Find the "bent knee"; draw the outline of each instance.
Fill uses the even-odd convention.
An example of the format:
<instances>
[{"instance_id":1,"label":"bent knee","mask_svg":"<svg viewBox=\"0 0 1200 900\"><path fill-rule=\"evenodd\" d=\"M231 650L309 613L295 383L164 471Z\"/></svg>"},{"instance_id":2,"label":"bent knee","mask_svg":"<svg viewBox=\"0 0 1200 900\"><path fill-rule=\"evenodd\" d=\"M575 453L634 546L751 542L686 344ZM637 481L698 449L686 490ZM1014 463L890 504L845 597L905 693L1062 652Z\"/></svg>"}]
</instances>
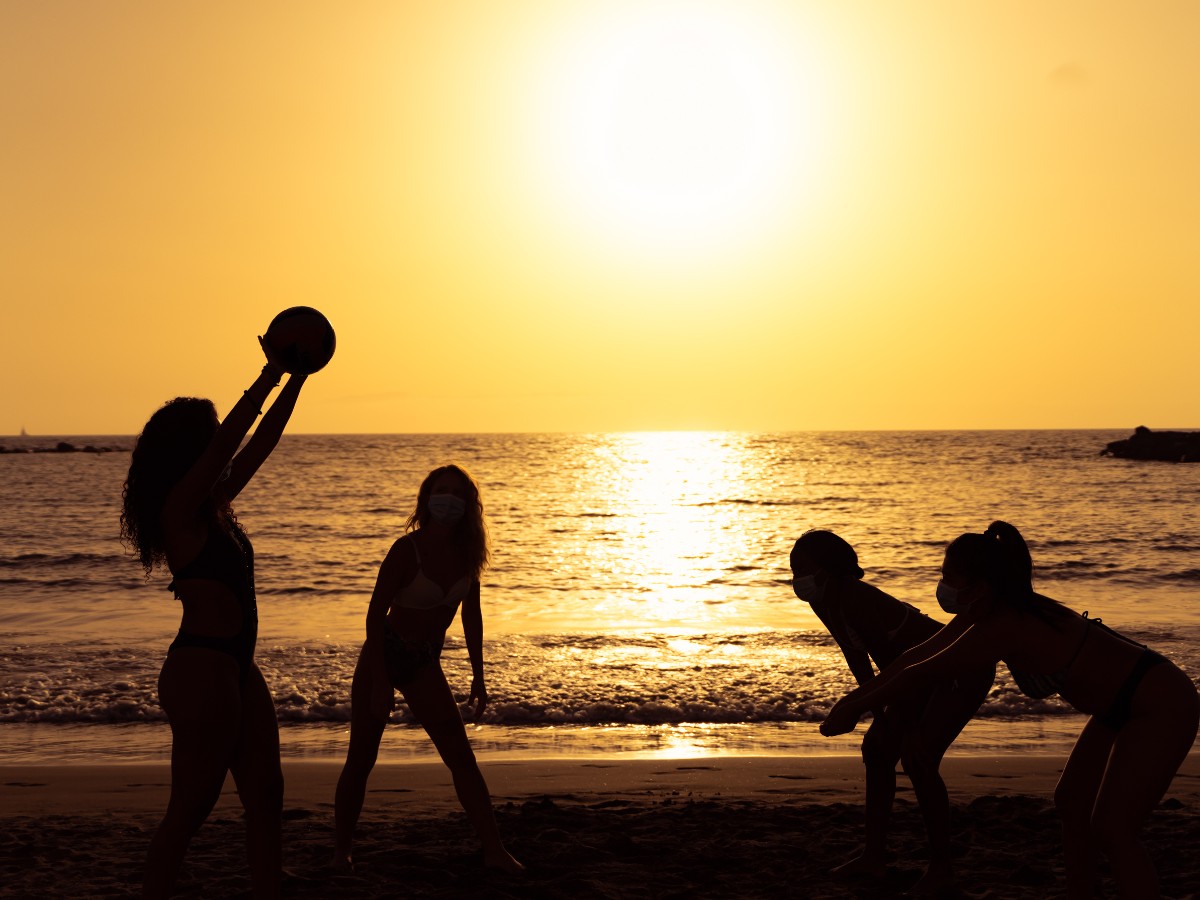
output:
<instances>
[{"instance_id":1,"label":"bent knee","mask_svg":"<svg viewBox=\"0 0 1200 900\"><path fill-rule=\"evenodd\" d=\"M868 768L879 767L894 767L900 756L899 748L892 735L884 728L868 730L861 743L861 754L863 762Z\"/></svg>"},{"instance_id":2,"label":"bent knee","mask_svg":"<svg viewBox=\"0 0 1200 900\"><path fill-rule=\"evenodd\" d=\"M941 755L918 744L914 744L905 747L901 755L901 761L904 771L909 777L918 779L938 777L941 759Z\"/></svg>"},{"instance_id":3,"label":"bent knee","mask_svg":"<svg viewBox=\"0 0 1200 900\"><path fill-rule=\"evenodd\" d=\"M1081 790L1071 783L1060 780L1054 791L1053 800L1056 811L1061 819L1086 822L1091 828L1092 816L1096 798L1094 792Z\"/></svg>"}]
</instances>

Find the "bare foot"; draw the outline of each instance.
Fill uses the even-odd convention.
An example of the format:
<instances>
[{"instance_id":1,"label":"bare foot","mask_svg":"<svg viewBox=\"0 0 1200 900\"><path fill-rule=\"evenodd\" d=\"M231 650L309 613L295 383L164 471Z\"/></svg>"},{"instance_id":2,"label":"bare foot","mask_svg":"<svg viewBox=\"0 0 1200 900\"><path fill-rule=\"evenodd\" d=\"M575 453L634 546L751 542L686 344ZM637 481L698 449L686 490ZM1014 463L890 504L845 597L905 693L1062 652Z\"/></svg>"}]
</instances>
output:
<instances>
[{"instance_id":1,"label":"bare foot","mask_svg":"<svg viewBox=\"0 0 1200 900\"><path fill-rule=\"evenodd\" d=\"M356 869L350 853L339 853L335 851L329 862L328 867L338 874L347 874L351 875L356 874Z\"/></svg>"},{"instance_id":2,"label":"bare foot","mask_svg":"<svg viewBox=\"0 0 1200 900\"><path fill-rule=\"evenodd\" d=\"M905 896L920 897L931 897L938 896L952 888L954 882L953 871L949 861L931 862L925 873L911 889L907 892Z\"/></svg>"},{"instance_id":3,"label":"bare foot","mask_svg":"<svg viewBox=\"0 0 1200 900\"><path fill-rule=\"evenodd\" d=\"M886 874L886 863L881 859L868 859L865 854L860 854L837 866L830 870L831 874L844 877L867 877L875 879L882 879Z\"/></svg>"},{"instance_id":4,"label":"bare foot","mask_svg":"<svg viewBox=\"0 0 1200 900\"><path fill-rule=\"evenodd\" d=\"M489 853L484 853L484 867L509 875L517 875L525 873L525 867L503 848L497 851Z\"/></svg>"}]
</instances>

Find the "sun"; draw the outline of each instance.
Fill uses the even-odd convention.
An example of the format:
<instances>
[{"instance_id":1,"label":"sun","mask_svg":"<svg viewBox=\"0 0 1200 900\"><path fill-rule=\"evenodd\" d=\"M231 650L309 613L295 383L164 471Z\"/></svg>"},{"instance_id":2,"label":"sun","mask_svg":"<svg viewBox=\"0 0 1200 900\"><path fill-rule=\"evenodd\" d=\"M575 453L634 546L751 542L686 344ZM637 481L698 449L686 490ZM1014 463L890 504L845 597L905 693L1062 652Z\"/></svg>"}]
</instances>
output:
<instances>
[{"instance_id":1,"label":"sun","mask_svg":"<svg viewBox=\"0 0 1200 900\"><path fill-rule=\"evenodd\" d=\"M573 223L607 240L661 252L752 238L773 223L800 193L820 180L831 128L828 80L820 77L820 54L798 42L762 4L741 6L695 2L623 7L570 32L546 75L537 131L537 174L545 193Z\"/></svg>"}]
</instances>

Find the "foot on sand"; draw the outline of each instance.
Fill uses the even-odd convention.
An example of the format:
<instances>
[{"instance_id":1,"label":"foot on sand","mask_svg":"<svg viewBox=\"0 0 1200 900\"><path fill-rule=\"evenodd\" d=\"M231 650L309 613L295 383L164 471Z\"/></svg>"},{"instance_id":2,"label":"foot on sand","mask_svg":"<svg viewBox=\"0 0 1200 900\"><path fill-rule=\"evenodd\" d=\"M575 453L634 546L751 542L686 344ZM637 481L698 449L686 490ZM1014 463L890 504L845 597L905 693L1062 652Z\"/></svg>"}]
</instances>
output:
<instances>
[{"instance_id":1,"label":"foot on sand","mask_svg":"<svg viewBox=\"0 0 1200 900\"><path fill-rule=\"evenodd\" d=\"M328 864L328 868L337 874L342 875L355 875L357 872L351 855L348 853L343 854L335 852Z\"/></svg>"},{"instance_id":2,"label":"foot on sand","mask_svg":"<svg viewBox=\"0 0 1200 900\"><path fill-rule=\"evenodd\" d=\"M483 861L486 868L506 874L513 875L523 874L525 870L524 866L505 850L501 850L485 853Z\"/></svg>"}]
</instances>

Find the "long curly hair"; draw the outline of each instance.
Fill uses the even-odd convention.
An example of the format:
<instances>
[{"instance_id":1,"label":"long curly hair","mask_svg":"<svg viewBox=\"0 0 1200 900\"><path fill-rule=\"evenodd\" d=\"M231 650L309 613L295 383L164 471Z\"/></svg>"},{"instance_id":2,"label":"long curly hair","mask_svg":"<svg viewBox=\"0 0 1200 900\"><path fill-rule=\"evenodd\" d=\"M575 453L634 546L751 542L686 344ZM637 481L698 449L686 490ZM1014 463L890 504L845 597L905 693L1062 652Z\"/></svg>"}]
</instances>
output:
<instances>
[{"instance_id":1,"label":"long curly hair","mask_svg":"<svg viewBox=\"0 0 1200 900\"><path fill-rule=\"evenodd\" d=\"M405 532L410 533L429 524L431 517L429 502L433 485L440 476L448 473L456 475L466 483L470 495L464 515L454 528L453 539L464 552L473 576L477 581L491 559L483 505L478 485L472 476L461 466L450 464L435 469L428 474L420 486L415 509L405 522Z\"/></svg>"},{"instance_id":2,"label":"long curly hair","mask_svg":"<svg viewBox=\"0 0 1200 900\"><path fill-rule=\"evenodd\" d=\"M161 514L168 494L200 457L216 432L219 422L213 402L204 398L178 397L167 402L151 416L136 441L123 491L123 502L120 520L122 540L138 558L148 577L157 565L166 564ZM218 519L221 515L233 516L226 503L214 497L207 513Z\"/></svg>"}]
</instances>

